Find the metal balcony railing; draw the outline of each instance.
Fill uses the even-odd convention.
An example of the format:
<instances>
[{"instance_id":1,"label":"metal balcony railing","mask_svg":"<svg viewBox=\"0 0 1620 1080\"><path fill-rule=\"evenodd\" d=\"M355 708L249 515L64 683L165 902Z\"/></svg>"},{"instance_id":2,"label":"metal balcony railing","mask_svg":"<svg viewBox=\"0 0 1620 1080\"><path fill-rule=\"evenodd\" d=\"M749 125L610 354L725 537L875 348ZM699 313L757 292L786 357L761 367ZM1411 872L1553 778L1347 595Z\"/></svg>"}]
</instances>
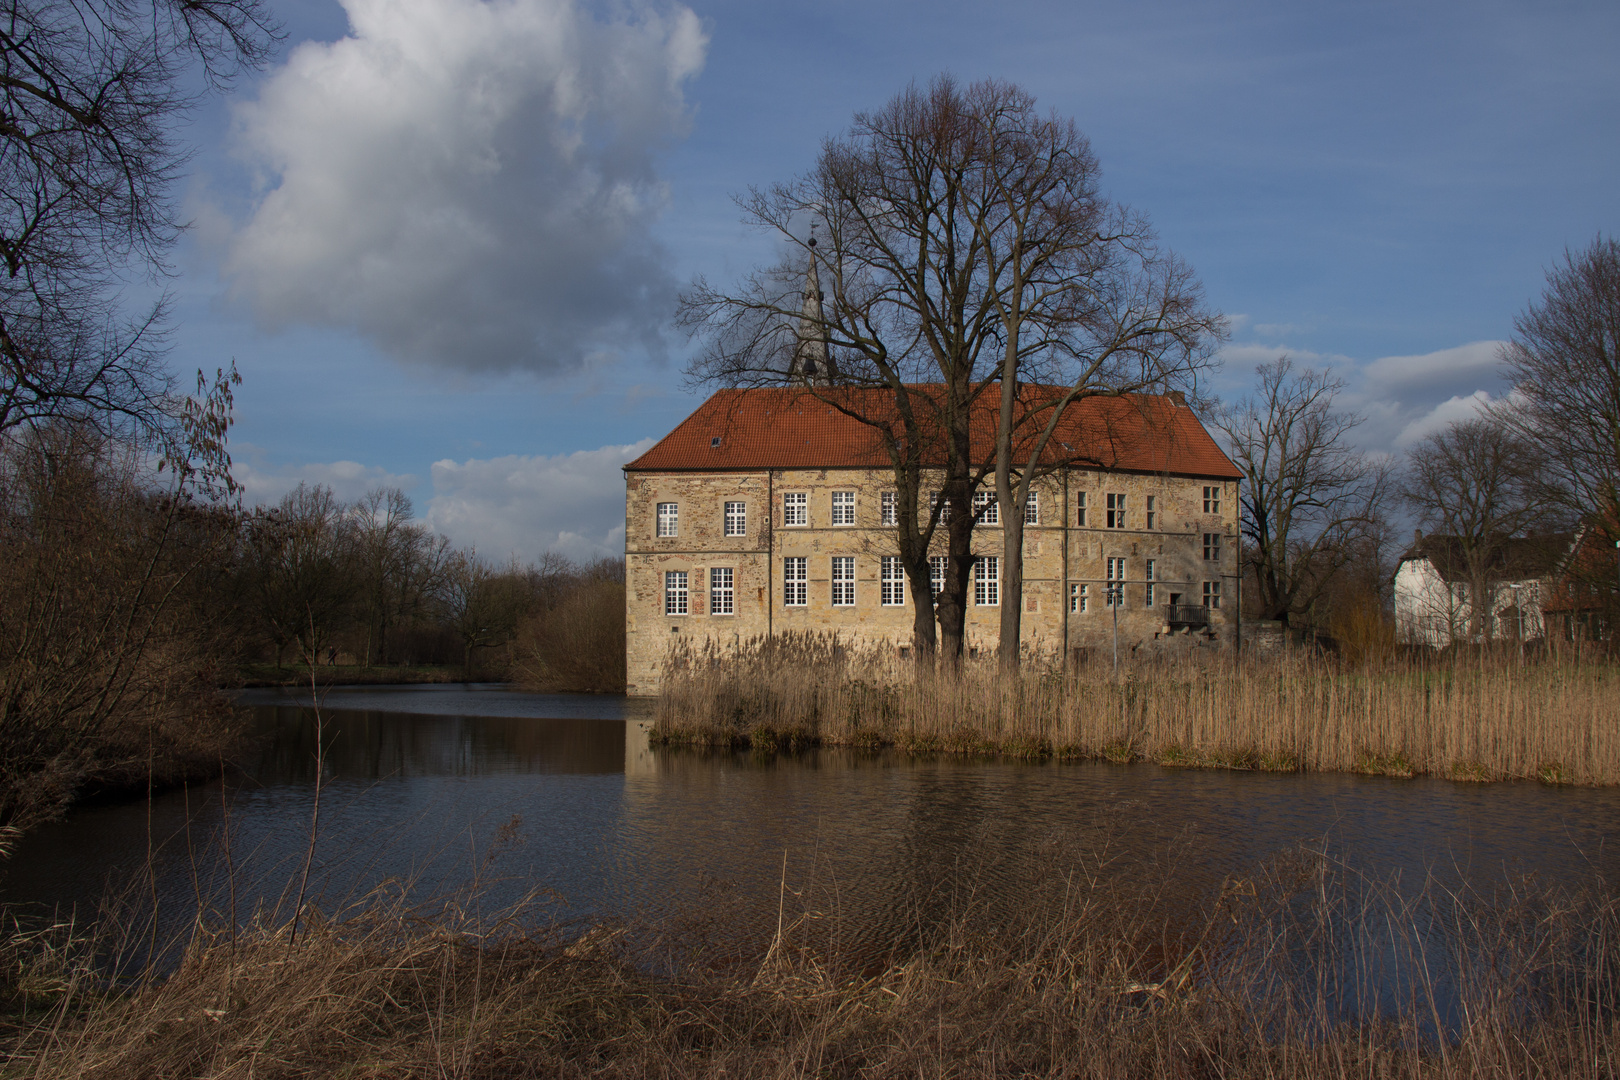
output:
<instances>
[{"instance_id":1,"label":"metal balcony railing","mask_svg":"<svg viewBox=\"0 0 1620 1080\"><path fill-rule=\"evenodd\" d=\"M1168 609L1168 622L1173 626L1207 626L1209 622L1209 609L1201 605L1191 604L1166 605Z\"/></svg>"}]
</instances>

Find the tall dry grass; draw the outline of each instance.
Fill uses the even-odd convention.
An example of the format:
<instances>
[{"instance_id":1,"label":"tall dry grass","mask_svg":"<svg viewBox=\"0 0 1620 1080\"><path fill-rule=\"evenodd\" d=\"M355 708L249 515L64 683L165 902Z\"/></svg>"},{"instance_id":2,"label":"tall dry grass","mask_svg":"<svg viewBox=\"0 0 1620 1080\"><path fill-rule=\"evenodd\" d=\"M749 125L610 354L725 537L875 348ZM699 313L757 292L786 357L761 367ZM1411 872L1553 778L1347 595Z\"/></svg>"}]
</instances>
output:
<instances>
[{"instance_id":1,"label":"tall dry grass","mask_svg":"<svg viewBox=\"0 0 1620 1080\"><path fill-rule=\"evenodd\" d=\"M1529 778L1583 784L1620 784L1620 668L1576 653L1521 658L1515 653L1457 656L1444 663L1399 659L1354 665L1306 653L1263 659L1164 662L1123 667L1117 677L1105 664L1063 673L1035 658L1016 675L1004 675L992 661L967 661L959 673L923 670L885 650L847 646L834 637L812 635L753 640L735 651L673 652L656 712L654 740L770 749L817 744L1157 762L1164 765L1436 775L1464 779Z\"/></svg>"},{"instance_id":2,"label":"tall dry grass","mask_svg":"<svg viewBox=\"0 0 1620 1080\"><path fill-rule=\"evenodd\" d=\"M913 930L905 949L841 951L834 914L785 907L776 937L744 955L714 950L691 928L602 926L567 933L526 921L522 907L478 918L476 902L415 910L398 894L381 894L339 918L309 918L295 945L287 924L256 923L239 933L198 933L173 973L118 987L98 974L94 942L63 929L13 937L3 947L4 1075L46 1078L409 1077L603 1076L608 1077L1336 1077L1613 1076L1620 1063L1616 1002L1620 910L1602 887L1562 892L1509 881L1492 894L1444 889L1433 882L1413 893L1361 876L1320 855L1300 852L1249 878L1233 878L1178 919L1154 900L1163 884L1094 876L1085 865L1055 867L1041 900L985 920L971 899Z\"/></svg>"}]
</instances>

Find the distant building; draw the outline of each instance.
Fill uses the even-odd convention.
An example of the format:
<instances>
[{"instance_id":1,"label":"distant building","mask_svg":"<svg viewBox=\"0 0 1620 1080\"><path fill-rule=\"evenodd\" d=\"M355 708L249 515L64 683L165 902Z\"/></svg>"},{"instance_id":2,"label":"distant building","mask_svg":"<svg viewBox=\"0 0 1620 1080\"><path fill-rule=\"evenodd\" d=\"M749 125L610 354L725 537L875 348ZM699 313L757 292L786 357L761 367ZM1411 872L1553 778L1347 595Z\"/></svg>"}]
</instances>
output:
<instances>
[{"instance_id":1,"label":"distant building","mask_svg":"<svg viewBox=\"0 0 1620 1080\"><path fill-rule=\"evenodd\" d=\"M628 676L630 694L656 694L671 640L728 647L752 637L792 631L829 631L884 648L910 649L914 606L894 545L892 471L870 428L826 403L808 383L826 367L818 352L799 359L804 386L720 391L648 452L625 466ZM1237 644L1238 481L1241 475L1177 395L1086 399L1070 407L1050 445L1049 473L1037 480L1025 521L1023 639L1027 647L1053 654L1111 647L1116 617L1122 653L1171 638L1219 647ZM976 529L966 632L970 649L993 649L998 639L1003 541L992 494L977 496L989 504ZM974 418L975 447L985 448L996 424L993 394ZM855 407L879 406L862 391L841 391ZM946 541L943 528L935 538L940 581Z\"/></svg>"},{"instance_id":2,"label":"distant building","mask_svg":"<svg viewBox=\"0 0 1620 1080\"><path fill-rule=\"evenodd\" d=\"M1394 600L1398 639L1405 643L1436 647L1487 640L1534 640L1546 636L1545 609L1571 548L1570 533L1510 538L1498 544L1479 575L1481 582L1474 582L1463 547L1455 536L1417 534L1411 548L1401 557L1394 579ZM1482 605L1483 618L1476 621L1476 604ZM1477 588L1485 592L1483 598L1472 595Z\"/></svg>"}]
</instances>

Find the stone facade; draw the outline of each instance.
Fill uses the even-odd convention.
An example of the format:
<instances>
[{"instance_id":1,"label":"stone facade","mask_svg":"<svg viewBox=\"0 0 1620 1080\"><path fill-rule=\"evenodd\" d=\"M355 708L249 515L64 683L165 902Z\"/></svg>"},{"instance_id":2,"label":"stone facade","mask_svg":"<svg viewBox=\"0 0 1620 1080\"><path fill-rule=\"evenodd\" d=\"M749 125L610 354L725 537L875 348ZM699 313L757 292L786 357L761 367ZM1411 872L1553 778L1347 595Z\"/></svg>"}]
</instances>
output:
<instances>
[{"instance_id":1,"label":"stone facade","mask_svg":"<svg viewBox=\"0 0 1620 1080\"><path fill-rule=\"evenodd\" d=\"M724 648L753 637L793 631L836 631L850 639L907 649L911 642L914 610L903 581L885 595L881 560L894 552L893 529L882 524L883 493L892 487L882 468L755 468L731 470L634 470L626 478L628 686L630 695L655 694L672 639L699 648L706 640ZM1117 634L1121 657L1190 637L1222 647L1235 647L1238 635L1237 480L1229 477L1062 467L1036 484L1036 519L1025 527L1023 639L1029 649L1050 654L1108 656ZM983 522L975 529L974 554L982 557L967 616L968 648L993 650L999 637L1000 566L992 579L989 560L1003 556L1001 527ZM1124 583L1118 613L1107 603L1111 577ZM944 554L943 530L935 541Z\"/></svg>"}]
</instances>

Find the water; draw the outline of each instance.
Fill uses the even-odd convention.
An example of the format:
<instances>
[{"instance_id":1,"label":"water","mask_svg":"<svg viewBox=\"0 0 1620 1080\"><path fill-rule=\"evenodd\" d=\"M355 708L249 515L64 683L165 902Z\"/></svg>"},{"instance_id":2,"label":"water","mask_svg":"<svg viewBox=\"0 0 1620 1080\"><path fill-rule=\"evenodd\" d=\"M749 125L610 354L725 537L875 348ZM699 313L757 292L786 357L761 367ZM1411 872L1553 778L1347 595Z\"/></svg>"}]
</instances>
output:
<instances>
[{"instance_id":1,"label":"water","mask_svg":"<svg viewBox=\"0 0 1620 1080\"><path fill-rule=\"evenodd\" d=\"M324 760L318 835L309 848L316 776L314 716L287 691L251 691L241 697L260 736L239 776L120 805L88 806L28 836L0 873L0 899L34 913L87 912L134 880L133 901L156 906L170 929L188 926L200 902L222 918L290 904L306 855L312 864L306 894L333 912L385 881L408 883L417 897L443 896L480 881L480 901L494 908L538 889L544 917L567 920L623 916L722 927L738 941L769 935L781 910L836 914L850 942L876 947L972 904L993 923L1053 894L1052 884L1077 875L1171 882L1165 910L1191 910L1232 875L1250 874L1278 853L1308 846L1385 877L1415 883L1430 875L1487 888L1518 874L1569 885L1620 876L1620 792L1514 783L1487 785L1323 774L1276 775L1095 764L1020 763L832 750L766 760L747 753L647 749L644 704L611 697L528 694L484 686L336 689L323 703Z\"/></svg>"}]
</instances>

